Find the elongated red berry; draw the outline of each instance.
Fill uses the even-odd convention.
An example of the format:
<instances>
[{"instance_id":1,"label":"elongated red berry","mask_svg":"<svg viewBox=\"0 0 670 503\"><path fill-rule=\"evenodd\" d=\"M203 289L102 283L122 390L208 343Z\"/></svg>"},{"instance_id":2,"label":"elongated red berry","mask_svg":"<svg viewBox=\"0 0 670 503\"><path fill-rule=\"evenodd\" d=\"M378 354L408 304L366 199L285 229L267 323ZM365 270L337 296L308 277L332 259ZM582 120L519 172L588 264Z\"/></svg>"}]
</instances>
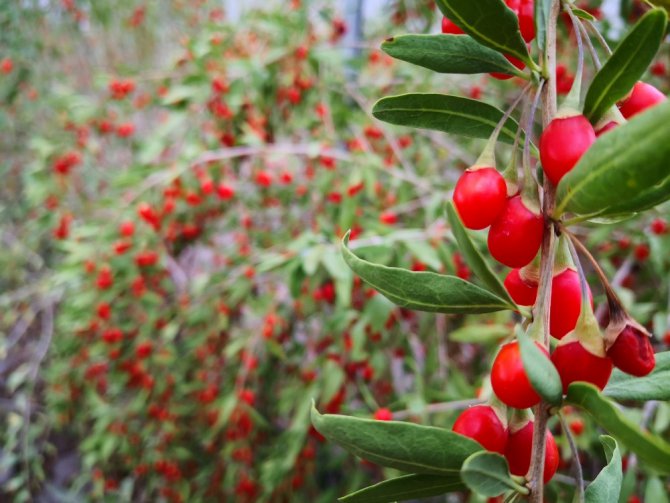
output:
<instances>
[{"instance_id":1,"label":"elongated red berry","mask_svg":"<svg viewBox=\"0 0 670 503\"><path fill-rule=\"evenodd\" d=\"M581 293L579 275L574 269L568 268L552 278L552 288L550 312L550 334L557 339L562 339L565 335L574 330L581 311ZM590 300L592 304L592 298L590 289L588 289Z\"/></svg>"},{"instance_id":2,"label":"elongated red berry","mask_svg":"<svg viewBox=\"0 0 670 503\"><path fill-rule=\"evenodd\" d=\"M651 344L649 333L641 326L632 320L628 320L623 324L623 328L615 328L608 327L606 334L608 341L608 346L607 355L612 361L617 368L629 374L640 377L649 374L653 369L655 365L655 356L653 348Z\"/></svg>"},{"instance_id":3,"label":"elongated red berry","mask_svg":"<svg viewBox=\"0 0 670 503\"><path fill-rule=\"evenodd\" d=\"M509 465L511 474L519 476L526 476L530 467L532 448L532 440L534 427L534 423L529 421L526 425L516 431L510 431L507 444L505 455ZM549 482L557 471L560 458L557 446L553 436L551 432L547 430L546 434L545 447L546 445L543 479L545 483Z\"/></svg>"},{"instance_id":4,"label":"elongated red berry","mask_svg":"<svg viewBox=\"0 0 670 503\"><path fill-rule=\"evenodd\" d=\"M602 390L606 385L610 377L613 368L612 361L608 358L594 354L581 344L580 340L568 340L567 336L559 344L555 350L551 355L551 359L559 373L563 387L563 392L567 393L568 386L572 383L577 381L586 382L593 384Z\"/></svg>"},{"instance_id":5,"label":"elongated red berry","mask_svg":"<svg viewBox=\"0 0 670 503\"><path fill-rule=\"evenodd\" d=\"M558 184L562 177L572 169L583 155L596 140L596 135L594 129L588 120L582 114L568 117L553 119L542 133L540 140L540 156L543 170L548 179L554 184Z\"/></svg>"},{"instance_id":6,"label":"elongated red berry","mask_svg":"<svg viewBox=\"0 0 670 503\"><path fill-rule=\"evenodd\" d=\"M443 34L464 34L463 30L450 20L446 17L442 18L441 30Z\"/></svg>"},{"instance_id":7,"label":"elongated red berry","mask_svg":"<svg viewBox=\"0 0 670 503\"><path fill-rule=\"evenodd\" d=\"M478 442L489 451L504 454L508 435L507 428L494 408L489 405L476 405L462 412L454 424L453 431L473 439Z\"/></svg>"},{"instance_id":8,"label":"elongated red berry","mask_svg":"<svg viewBox=\"0 0 670 503\"><path fill-rule=\"evenodd\" d=\"M624 101L619 104L619 109L623 116L627 119L655 105L665 101L666 97L664 94L653 86L644 82L639 82L635 84L630 95Z\"/></svg>"},{"instance_id":9,"label":"elongated red berry","mask_svg":"<svg viewBox=\"0 0 670 503\"><path fill-rule=\"evenodd\" d=\"M460 177L454 189L453 202L466 228L476 230L483 229L491 225L501 213L506 204L507 196L507 185L501 174L494 167L483 167L485 168L468 169Z\"/></svg>"},{"instance_id":10,"label":"elongated red berry","mask_svg":"<svg viewBox=\"0 0 670 503\"><path fill-rule=\"evenodd\" d=\"M522 269L514 269L509 272L504 281L504 285L506 289L515 303L521 306L530 306L534 304L537 296L538 288L538 283L524 279L520 273Z\"/></svg>"},{"instance_id":11,"label":"elongated red berry","mask_svg":"<svg viewBox=\"0 0 670 503\"><path fill-rule=\"evenodd\" d=\"M527 43L531 42L535 37L534 0L505 0L508 7L517 14L520 28L520 31L523 38Z\"/></svg>"},{"instance_id":12,"label":"elongated red berry","mask_svg":"<svg viewBox=\"0 0 670 503\"><path fill-rule=\"evenodd\" d=\"M520 194L508 199L502 212L491 226L488 236L488 247L491 254L496 260L509 267L520 268L530 263L537 254L542 241L544 223L541 215L530 210L523 201Z\"/></svg>"},{"instance_id":13,"label":"elongated red berry","mask_svg":"<svg viewBox=\"0 0 670 503\"><path fill-rule=\"evenodd\" d=\"M502 346L493 363L491 374L491 385L496 396L509 407L520 409L530 408L539 403L540 397L533 388L524 369L518 342L514 341ZM537 346L544 352L548 361L549 357L545 348L536 342Z\"/></svg>"}]
</instances>

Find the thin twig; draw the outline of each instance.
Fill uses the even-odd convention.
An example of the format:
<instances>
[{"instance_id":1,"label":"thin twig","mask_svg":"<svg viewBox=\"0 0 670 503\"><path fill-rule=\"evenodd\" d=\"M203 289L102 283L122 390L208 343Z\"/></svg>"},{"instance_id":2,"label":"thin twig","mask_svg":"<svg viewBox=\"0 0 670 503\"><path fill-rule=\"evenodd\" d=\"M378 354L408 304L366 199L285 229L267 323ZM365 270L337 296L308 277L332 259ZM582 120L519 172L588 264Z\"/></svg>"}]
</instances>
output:
<instances>
[{"instance_id":1,"label":"thin twig","mask_svg":"<svg viewBox=\"0 0 670 503\"><path fill-rule=\"evenodd\" d=\"M573 461L573 466L575 470L575 479L577 483L578 501L581 503L585 502L583 473L579 457L579 453L574 438L566 421L563 415L559 413L560 424L567 439L572 453Z\"/></svg>"}]
</instances>

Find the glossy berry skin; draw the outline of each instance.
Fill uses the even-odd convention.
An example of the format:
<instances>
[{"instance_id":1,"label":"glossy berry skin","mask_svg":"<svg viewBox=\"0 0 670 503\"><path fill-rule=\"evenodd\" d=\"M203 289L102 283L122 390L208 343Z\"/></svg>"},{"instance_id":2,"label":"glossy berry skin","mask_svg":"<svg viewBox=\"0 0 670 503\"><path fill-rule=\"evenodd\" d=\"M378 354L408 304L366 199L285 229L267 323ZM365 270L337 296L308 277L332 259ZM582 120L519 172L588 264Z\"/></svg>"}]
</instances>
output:
<instances>
[{"instance_id":1,"label":"glossy berry skin","mask_svg":"<svg viewBox=\"0 0 670 503\"><path fill-rule=\"evenodd\" d=\"M623 116L628 119L641 112L655 105L665 101L666 97L663 93L651 85L643 82L637 82L633 88L632 94L619 105L619 109Z\"/></svg>"},{"instance_id":2,"label":"glossy berry skin","mask_svg":"<svg viewBox=\"0 0 670 503\"><path fill-rule=\"evenodd\" d=\"M515 303L521 306L530 306L534 304L537 296L538 288L537 283L531 283L522 278L520 274L520 269L514 269L509 272L504 281L504 285L506 289Z\"/></svg>"},{"instance_id":3,"label":"glossy berry skin","mask_svg":"<svg viewBox=\"0 0 670 503\"><path fill-rule=\"evenodd\" d=\"M578 341L572 341L565 344L560 344L552 354L551 359L559 373L563 387L563 394L567 393L568 386L572 383L577 381L586 382L593 384L602 390L606 385L610 377L613 367L612 362L609 358L597 356L589 351Z\"/></svg>"},{"instance_id":4,"label":"glossy berry skin","mask_svg":"<svg viewBox=\"0 0 670 503\"><path fill-rule=\"evenodd\" d=\"M581 292L579 276L575 270L568 268L559 274L554 276L552 280L551 306L550 309L550 334L557 339L561 339L575 328L578 319L581 311ZM589 288L589 297L592 304L592 296Z\"/></svg>"},{"instance_id":5,"label":"glossy berry skin","mask_svg":"<svg viewBox=\"0 0 670 503\"><path fill-rule=\"evenodd\" d=\"M553 119L542 133L540 140L540 156L543 170L548 179L556 186L562 177L574 167L582 156L596 140L596 134L589 121L582 114L569 117Z\"/></svg>"},{"instance_id":6,"label":"glossy berry skin","mask_svg":"<svg viewBox=\"0 0 670 503\"><path fill-rule=\"evenodd\" d=\"M630 325L626 325L624 329L618 335L614 343L607 351L607 355L616 367L626 373L640 377L649 374L653 369L655 365L655 354L649 338L646 333Z\"/></svg>"},{"instance_id":7,"label":"glossy berry skin","mask_svg":"<svg viewBox=\"0 0 670 503\"><path fill-rule=\"evenodd\" d=\"M454 424L453 431L473 439L479 443L489 451L504 454L507 441L508 434L507 430L492 407L488 405L476 405L462 412Z\"/></svg>"},{"instance_id":8,"label":"glossy berry skin","mask_svg":"<svg viewBox=\"0 0 670 503\"><path fill-rule=\"evenodd\" d=\"M534 213L526 207L520 195L508 199L501 214L491 226L488 236L488 247L492 256L501 263L511 268L520 268L530 263L537 254L542 241L544 223L541 215Z\"/></svg>"},{"instance_id":9,"label":"glossy berry skin","mask_svg":"<svg viewBox=\"0 0 670 503\"><path fill-rule=\"evenodd\" d=\"M507 196L507 186L503 177L494 167L483 168L466 170L459 179L454 189L453 199L454 204L465 227L474 230L484 229L492 224L501 213L506 204Z\"/></svg>"},{"instance_id":10,"label":"glossy berry skin","mask_svg":"<svg viewBox=\"0 0 670 503\"><path fill-rule=\"evenodd\" d=\"M441 26L441 30L443 34L464 34L463 30L454 23L449 19L447 17L443 17Z\"/></svg>"},{"instance_id":11,"label":"glossy berry skin","mask_svg":"<svg viewBox=\"0 0 670 503\"><path fill-rule=\"evenodd\" d=\"M508 439L505 455L509 465L510 471L513 475L524 476L528 473L530 466L532 447L532 441L534 426L534 422L529 422L516 432L510 432ZM547 483L554 475L558 468L560 458L557 446L553 436L551 432L547 430L545 444L546 448L545 457L545 463L543 475L544 482Z\"/></svg>"},{"instance_id":12,"label":"glossy berry skin","mask_svg":"<svg viewBox=\"0 0 670 503\"><path fill-rule=\"evenodd\" d=\"M529 408L539 403L540 397L533 388L524 369L518 342L514 341L503 345L493 363L491 374L491 382L493 390L498 399L510 407L521 409ZM549 358L546 349L536 342L536 344L545 354Z\"/></svg>"},{"instance_id":13,"label":"glossy berry skin","mask_svg":"<svg viewBox=\"0 0 670 503\"><path fill-rule=\"evenodd\" d=\"M517 14L520 28L521 34L526 43L532 42L536 35L535 30L534 7L534 0L505 0L505 2L509 8Z\"/></svg>"}]
</instances>

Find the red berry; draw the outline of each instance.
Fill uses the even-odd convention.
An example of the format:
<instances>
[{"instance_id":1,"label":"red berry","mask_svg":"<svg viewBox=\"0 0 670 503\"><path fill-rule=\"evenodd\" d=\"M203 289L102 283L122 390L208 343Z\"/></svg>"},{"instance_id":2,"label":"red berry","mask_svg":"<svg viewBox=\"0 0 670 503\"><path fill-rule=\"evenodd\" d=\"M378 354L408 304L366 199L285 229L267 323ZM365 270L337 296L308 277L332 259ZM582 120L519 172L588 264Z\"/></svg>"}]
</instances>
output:
<instances>
[{"instance_id":1,"label":"red berry","mask_svg":"<svg viewBox=\"0 0 670 503\"><path fill-rule=\"evenodd\" d=\"M505 2L509 8L517 14L519 22L520 30L523 39L528 43L532 41L535 37L534 1L535 0L505 0Z\"/></svg>"},{"instance_id":2,"label":"red berry","mask_svg":"<svg viewBox=\"0 0 670 503\"><path fill-rule=\"evenodd\" d=\"M637 260L641 262L645 261L649 258L650 254L650 249L648 245L644 244L640 244L635 247L634 251L634 255Z\"/></svg>"},{"instance_id":3,"label":"red berry","mask_svg":"<svg viewBox=\"0 0 670 503\"><path fill-rule=\"evenodd\" d=\"M512 475L523 476L527 475L530 467L532 448L532 441L534 426L534 422L528 422L525 426L514 432L510 432L507 444L505 455L509 465ZM554 475L558 468L560 458L557 446L553 436L551 432L547 430L545 444L546 449L545 456L545 463L543 475L544 482L547 483Z\"/></svg>"},{"instance_id":4,"label":"red berry","mask_svg":"<svg viewBox=\"0 0 670 503\"><path fill-rule=\"evenodd\" d=\"M581 312L581 292L579 276L577 272L573 269L568 268L552 278L552 288L550 314L550 334L557 339L561 339L575 328L577 321ZM592 304L592 297L589 289L589 297Z\"/></svg>"},{"instance_id":5,"label":"red berry","mask_svg":"<svg viewBox=\"0 0 670 503\"><path fill-rule=\"evenodd\" d=\"M570 422L569 425L570 430L577 436L581 435L583 433L584 429L584 424L583 420L579 419L575 419Z\"/></svg>"},{"instance_id":6,"label":"red berry","mask_svg":"<svg viewBox=\"0 0 670 503\"><path fill-rule=\"evenodd\" d=\"M509 267L519 268L528 264L536 256L542 241L544 225L543 217L527 208L520 195L508 199L502 212L491 226L488 236L488 247L491 254L496 260Z\"/></svg>"},{"instance_id":7,"label":"red berry","mask_svg":"<svg viewBox=\"0 0 670 503\"><path fill-rule=\"evenodd\" d=\"M470 438L476 441L489 451L504 454L508 435L507 429L494 409L489 405L476 405L462 412L453 425L453 431Z\"/></svg>"},{"instance_id":8,"label":"red berry","mask_svg":"<svg viewBox=\"0 0 670 503\"><path fill-rule=\"evenodd\" d=\"M135 228L134 227L134 222L132 221L125 221L120 224L119 228L119 232L121 236L129 237L133 236Z\"/></svg>"},{"instance_id":9,"label":"red berry","mask_svg":"<svg viewBox=\"0 0 670 503\"><path fill-rule=\"evenodd\" d=\"M626 119L630 118L639 113L653 106L662 102L666 99L665 95L653 86L643 82L639 82L635 84L630 95L619 105L619 109Z\"/></svg>"},{"instance_id":10,"label":"red berry","mask_svg":"<svg viewBox=\"0 0 670 503\"><path fill-rule=\"evenodd\" d=\"M665 219L657 218L652 221L651 225L651 229L654 234L659 235L665 234L668 230L668 225Z\"/></svg>"},{"instance_id":11,"label":"red berry","mask_svg":"<svg viewBox=\"0 0 670 503\"><path fill-rule=\"evenodd\" d=\"M537 296L538 288L538 283L528 281L523 278L520 273L521 269L514 269L508 273L508 274L504 281L504 285L506 289L515 303L521 306L530 306L534 304Z\"/></svg>"},{"instance_id":12,"label":"red berry","mask_svg":"<svg viewBox=\"0 0 670 503\"><path fill-rule=\"evenodd\" d=\"M582 156L596 140L596 134L589 121L582 114L570 117L553 119L543 132L540 139L540 156L543 170L548 179L555 185L559 183L562 177L574 167Z\"/></svg>"},{"instance_id":13,"label":"red berry","mask_svg":"<svg viewBox=\"0 0 670 503\"><path fill-rule=\"evenodd\" d=\"M563 387L563 392L566 393L568 388L571 383L579 381L593 384L602 390L606 385L610 377L613 368L611 360L606 357L602 357L592 353L587 349L577 340L572 340L564 344L562 342L551 355L551 359L559 373Z\"/></svg>"},{"instance_id":14,"label":"red berry","mask_svg":"<svg viewBox=\"0 0 670 503\"><path fill-rule=\"evenodd\" d=\"M217 187L217 195L223 200L228 200L235 196L235 191L233 187L223 182L221 182Z\"/></svg>"},{"instance_id":15,"label":"red berry","mask_svg":"<svg viewBox=\"0 0 670 503\"><path fill-rule=\"evenodd\" d=\"M635 376L644 376L650 373L653 369L655 365L655 355L648 334L640 328L630 324L626 324L624 328L616 337L614 342L607 351L607 355L618 369Z\"/></svg>"},{"instance_id":16,"label":"red berry","mask_svg":"<svg viewBox=\"0 0 670 503\"><path fill-rule=\"evenodd\" d=\"M450 20L445 17L442 19L441 30L443 34L463 34L464 32L454 23Z\"/></svg>"},{"instance_id":17,"label":"red berry","mask_svg":"<svg viewBox=\"0 0 670 503\"><path fill-rule=\"evenodd\" d=\"M540 397L533 388L524 369L518 342L514 341L503 345L493 363L491 374L491 382L494 393L502 402L511 407L519 409L529 408L539 403ZM548 361L549 357L547 351L538 342L534 343L544 352Z\"/></svg>"},{"instance_id":18,"label":"red berry","mask_svg":"<svg viewBox=\"0 0 670 503\"><path fill-rule=\"evenodd\" d=\"M454 204L466 228L474 230L484 229L492 224L501 213L507 201L507 186L503 177L495 168L486 167L478 169L469 169L462 174L455 187L453 197Z\"/></svg>"},{"instance_id":19,"label":"red berry","mask_svg":"<svg viewBox=\"0 0 670 503\"><path fill-rule=\"evenodd\" d=\"M379 408L374 414L374 418L375 420L384 421L390 421L393 419L393 415L391 411L389 409L385 408Z\"/></svg>"},{"instance_id":20,"label":"red berry","mask_svg":"<svg viewBox=\"0 0 670 503\"><path fill-rule=\"evenodd\" d=\"M518 69L522 71L525 67L525 63L518 59L514 57L505 54L504 57ZM492 72L490 75L494 78L500 80L507 80L513 77L514 75L504 73Z\"/></svg>"}]
</instances>

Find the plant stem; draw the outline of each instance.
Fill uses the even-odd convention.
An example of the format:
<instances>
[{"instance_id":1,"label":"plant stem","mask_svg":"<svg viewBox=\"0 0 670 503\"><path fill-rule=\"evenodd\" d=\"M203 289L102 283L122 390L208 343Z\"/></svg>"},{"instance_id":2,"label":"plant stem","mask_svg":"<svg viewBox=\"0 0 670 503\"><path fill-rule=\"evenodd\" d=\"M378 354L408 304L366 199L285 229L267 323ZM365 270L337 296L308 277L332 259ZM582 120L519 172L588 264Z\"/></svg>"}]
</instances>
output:
<instances>
[{"instance_id":1,"label":"plant stem","mask_svg":"<svg viewBox=\"0 0 670 503\"><path fill-rule=\"evenodd\" d=\"M563 415L559 414L560 423L568 441L573 457L573 465L575 468L575 478L577 483L578 503L584 503L585 499L584 490L584 482L582 469L578 454L578 450L568 424L567 424Z\"/></svg>"}]
</instances>

